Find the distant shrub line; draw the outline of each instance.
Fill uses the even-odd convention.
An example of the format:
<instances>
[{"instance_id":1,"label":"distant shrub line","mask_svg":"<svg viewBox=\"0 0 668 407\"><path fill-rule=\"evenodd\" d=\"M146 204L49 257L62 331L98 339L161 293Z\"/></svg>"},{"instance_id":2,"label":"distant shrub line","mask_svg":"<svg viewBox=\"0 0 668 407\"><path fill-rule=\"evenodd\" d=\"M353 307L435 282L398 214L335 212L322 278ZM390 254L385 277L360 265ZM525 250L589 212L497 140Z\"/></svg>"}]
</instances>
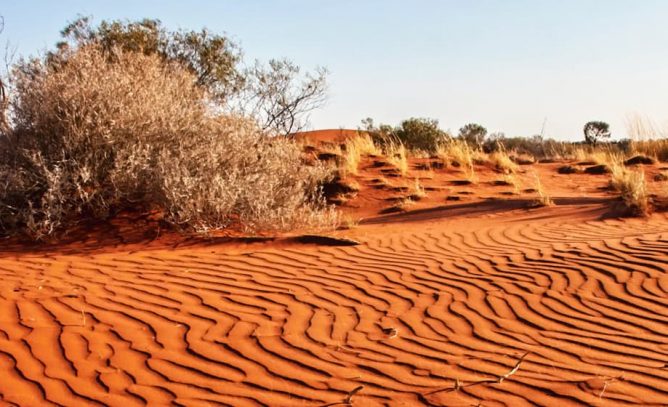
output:
<instances>
[{"instance_id":1,"label":"distant shrub line","mask_svg":"<svg viewBox=\"0 0 668 407\"><path fill-rule=\"evenodd\" d=\"M400 143L413 152L432 154L442 149L442 145L456 139L466 143L472 148L477 149L487 154L503 151L520 155L531 155L535 160L562 159L571 158L584 152L604 151L628 155L636 153L653 157L660 161L668 161L668 138L641 140L624 139L617 141L602 141L610 135L608 123L598 121L587 123L584 128L585 140L577 142L558 141L537 135L529 137L507 137L502 133L487 134L487 129L476 123L466 124L455 137L447 131L440 129L437 120L426 118L412 118L402 121L398 127L384 124L376 125L371 117L363 120L359 130L370 135L377 144L382 145L388 142Z\"/></svg>"}]
</instances>

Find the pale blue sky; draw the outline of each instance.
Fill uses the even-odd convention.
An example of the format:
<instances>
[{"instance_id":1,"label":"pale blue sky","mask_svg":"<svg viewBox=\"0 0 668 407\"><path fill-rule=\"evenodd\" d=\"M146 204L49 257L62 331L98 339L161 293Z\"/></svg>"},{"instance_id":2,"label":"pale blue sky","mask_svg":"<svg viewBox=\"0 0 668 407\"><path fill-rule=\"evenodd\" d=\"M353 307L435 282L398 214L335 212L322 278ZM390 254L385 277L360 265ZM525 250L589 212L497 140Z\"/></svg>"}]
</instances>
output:
<instances>
[{"instance_id":1,"label":"pale blue sky","mask_svg":"<svg viewBox=\"0 0 668 407\"><path fill-rule=\"evenodd\" d=\"M239 42L248 58L288 57L307 69L321 64L331 70L328 105L311 116L312 128L356 128L362 118L370 116L378 122L396 124L402 119L415 116L438 118L443 128L455 131L466 122L479 122L492 131L504 131L508 136L537 134L547 117L546 135L561 139L580 140L582 124L591 119L610 121L614 136L625 136L625 115L638 111L664 124L668 118L668 0L508 0L504 1L370 0L338 0L98 1L88 0L28 1L0 0L0 14L5 17L5 31L0 38L17 46L20 54L28 55L54 45L60 29L78 14L93 15L96 20L122 18L159 18L170 28L198 29L205 26L216 32L225 32Z\"/></svg>"}]
</instances>

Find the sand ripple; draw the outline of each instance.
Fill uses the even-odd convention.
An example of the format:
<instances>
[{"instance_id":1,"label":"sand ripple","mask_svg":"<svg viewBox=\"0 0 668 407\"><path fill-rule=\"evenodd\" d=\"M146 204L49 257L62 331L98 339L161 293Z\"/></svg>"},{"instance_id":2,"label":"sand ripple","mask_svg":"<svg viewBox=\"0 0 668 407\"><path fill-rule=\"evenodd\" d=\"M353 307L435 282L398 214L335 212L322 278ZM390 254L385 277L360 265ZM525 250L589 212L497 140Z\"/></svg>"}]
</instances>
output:
<instances>
[{"instance_id":1,"label":"sand ripple","mask_svg":"<svg viewBox=\"0 0 668 407\"><path fill-rule=\"evenodd\" d=\"M429 228L370 235L363 244L355 247L263 246L248 253L226 254L224 247L67 255L7 254L0 259L0 405L154 405L313 406L350 401L355 405L521 406L526 405L668 405L668 220L620 220L577 222L561 219L538 222L497 222L469 231Z\"/></svg>"}]
</instances>

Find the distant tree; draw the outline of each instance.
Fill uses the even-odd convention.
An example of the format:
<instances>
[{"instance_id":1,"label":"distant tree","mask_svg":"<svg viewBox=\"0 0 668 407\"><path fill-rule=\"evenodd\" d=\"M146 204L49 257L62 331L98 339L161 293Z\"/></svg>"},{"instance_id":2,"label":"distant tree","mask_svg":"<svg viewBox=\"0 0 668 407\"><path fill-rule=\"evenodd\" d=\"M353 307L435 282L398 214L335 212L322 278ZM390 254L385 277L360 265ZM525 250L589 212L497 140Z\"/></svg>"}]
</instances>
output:
<instances>
[{"instance_id":1,"label":"distant tree","mask_svg":"<svg viewBox=\"0 0 668 407\"><path fill-rule=\"evenodd\" d=\"M408 148L427 151L434 151L439 143L443 142L450 137L448 133L439 128L438 120L426 118L411 118L401 122L400 126L396 128L394 132L397 138L405 144Z\"/></svg>"},{"instance_id":2,"label":"distant tree","mask_svg":"<svg viewBox=\"0 0 668 407\"><path fill-rule=\"evenodd\" d=\"M611 134L609 130L609 124L605 122L601 121L591 121L586 123L583 129L585 140L586 143L594 145L606 138L610 138Z\"/></svg>"},{"instance_id":3,"label":"distant tree","mask_svg":"<svg viewBox=\"0 0 668 407\"><path fill-rule=\"evenodd\" d=\"M371 132L375 131L375 124L373 118L369 117L366 118L361 120L361 126L360 130Z\"/></svg>"},{"instance_id":4,"label":"distant tree","mask_svg":"<svg viewBox=\"0 0 668 407\"><path fill-rule=\"evenodd\" d=\"M487 134L487 129L479 124L474 123L470 123L460 128L459 133L459 137L464 140L469 144L478 146L482 145Z\"/></svg>"}]
</instances>

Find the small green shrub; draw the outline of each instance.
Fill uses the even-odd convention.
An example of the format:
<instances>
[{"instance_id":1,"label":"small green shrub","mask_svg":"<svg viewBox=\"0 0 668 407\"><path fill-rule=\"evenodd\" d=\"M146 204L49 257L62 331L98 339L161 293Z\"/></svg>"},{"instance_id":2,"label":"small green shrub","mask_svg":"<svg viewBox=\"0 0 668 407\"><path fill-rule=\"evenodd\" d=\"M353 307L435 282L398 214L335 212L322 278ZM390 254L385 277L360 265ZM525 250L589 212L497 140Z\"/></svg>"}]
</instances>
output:
<instances>
[{"instance_id":1,"label":"small green shrub","mask_svg":"<svg viewBox=\"0 0 668 407\"><path fill-rule=\"evenodd\" d=\"M395 129L395 135L407 148L415 150L420 150L432 152L436 150L437 146L441 143L450 138L448 134L439 128L437 120L424 118L411 118L401 122L401 125Z\"/></svg>"},{"instance_id":2,"label":"small green shrub","mask_svg":"<svg viewBox=\"0 0 668 407\"><path fill-rule=\"evenodd\" d=\"M382 125L375 127L372 119L369 118L362 121L363 129L373 137L374 141L381 145L390 143L395 144L401 144L411 151L423 151L431 153L435 152L439 145L451 139L451 136L445 131L440 129L437 120L425 118L412 118L402 121L400 125L394 128L387 125Z\"/></svg>"},{"instance_id":3,"label":"small green shrub","mask_svg":"<svg viewBox=\"0 0 668 407\"><path fill-rule=\"evenodd\" d=\"M470 145L476 147L481 147L487 134L487 129L479 124L474 123L470 123L460 128L459 133L459 138L465 141Z\"/></svg>"}]
</instances>

